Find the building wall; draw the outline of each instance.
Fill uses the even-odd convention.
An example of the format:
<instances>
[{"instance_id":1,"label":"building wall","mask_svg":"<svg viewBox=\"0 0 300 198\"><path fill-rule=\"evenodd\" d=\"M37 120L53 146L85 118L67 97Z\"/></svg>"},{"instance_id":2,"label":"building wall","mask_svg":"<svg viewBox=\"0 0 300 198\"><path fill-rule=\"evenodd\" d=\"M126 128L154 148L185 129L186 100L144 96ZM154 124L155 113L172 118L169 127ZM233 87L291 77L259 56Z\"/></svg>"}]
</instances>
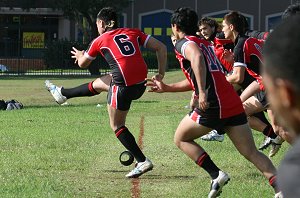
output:
<instances>
[{"instance_id":1,"label":"building wall","mask_svg":"<svg viewBox=\"0 0 300 198\"><path fill-rule=\"evenodd\" d=\"M250 0L235 0L150 0L132 0L131 4L123 10L121 20L122 26L139 28L165 42L170 50L172 46L169 38L170 34L170 17L172 12L179 7L190 7L198 13L199 17L206 16L213 16L222 20L223 16L231 10L236 10L242 12L250 20L250 27L256 30L267 31L275 27L277 23L281 20L281 14L290 4L298 2L298 0ZM45 32L45 40L60 39L80 40L81 34L79 24L63 18L63 13L59 11L53 11L52 9L44 8L30 9L29 11L25 11L18 7L18 0L10 0L16 7L12 9L4 6L0 3L0 41L0 45L6 46L9 36L13 40L22 40L22 31L33 32ZM37 18L33 20L41 21L39 25L23 25L23 20L19 23L13 20L8 25L3 16L11 16L11 18L26 17L26 14ZM21 44L17 44L12 49L13 55L22 55L20 48ZM58 24L53 25L53 22L48 22L55 18L58 20Z\"/></svg>"},{"instance_id":2,"label":"building wall","mask_svg":"<svg viewBox=\"0 0 300 198\"><path fill-rule=\"evenodd\" d=\"M160 9L174 10L179 7L185 6L193 9L198 12L199 17L208 13L216 12L221 11L236 10L249 15L253 16L253 27L254 29L263 31L266 30L266 25L265 23L267 15L280 14L291 4L300 1L294 0L251 0L251 4L249 0L189 0L150 0L152 1L144 0L133 0L131 4L128 8L125 8L123 12L127 14L127 27L136 27L140 28L139 14L149 12Z\"/></svg>"}]
</instances>

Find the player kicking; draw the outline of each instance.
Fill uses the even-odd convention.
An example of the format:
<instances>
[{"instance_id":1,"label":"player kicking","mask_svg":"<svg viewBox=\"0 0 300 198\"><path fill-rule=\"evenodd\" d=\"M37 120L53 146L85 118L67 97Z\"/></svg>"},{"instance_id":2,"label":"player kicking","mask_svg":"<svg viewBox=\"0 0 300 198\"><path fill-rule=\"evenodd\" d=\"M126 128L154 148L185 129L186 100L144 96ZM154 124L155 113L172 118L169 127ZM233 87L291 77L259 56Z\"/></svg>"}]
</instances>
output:
<instances>
[{"instance_id":1,"label":"player kicking","mask_svg":"<svg viewBox=\"0 0 300 198\"><path fill-rule=\"evenodd\" d=\"M136 167L125 176L128 178L133 178L138 177L148 171L152 170L153 166L152 162L146 157L138 146L133 135L126 126L126 118L132 102L142 96L145 90L145 79L147 76L147 66L143 58L140 49L140 45L156 51L158 63L158 68L159 74L153 76L153 79L162 80L164 76L167 57L167 53L166 46L154 38L136 29L122 28L118 28L117 13L113 8L107 7L100 10L98 14L96 23L98 30L100 36L93 40L89 47L86 51L81 51L73 47L72 56L81 68L87 67L96 57L100 53L106 60L111 67L112 80L108 90L107 105L110 121L110 125L116 136L126 149L130 151L137 161Z\"/></svg>"},{"instance_id":2,"label":"player kicking","mask_svg":"<svg viewBox=\"0 0 300 198\"><path fill-rule=\"evenodd\" d=\"M251 130L248 124L247 119L241 101L239 97L233 88L227 81L222 71L222 67L216 57L213 48L210 43L196 36L198 17L196 13L188 8L179 8L172 14L171 21L172 31L177 40L175 47L181 67L187 79L180 82L169 84L162 83L162 80L153 79L146 85L151 86L150 91L157 92L177 92L181 91L194 90L196 99L198 100L198 108L194 108L191 112L182 119L175 133L174 141L177 146L181 150L201 167L208 172L211 178L211 187L208 197L217 197L221 192L223 187L230 179L229 175L218 167L212 160L204 149L197 143L194 140L214 129L226 132L229 137L237 149L243 156L257 167L269 181L276 193L280 193L276 185L276 170L269 158L256 149Z\"/></svg>"}]
</instances>

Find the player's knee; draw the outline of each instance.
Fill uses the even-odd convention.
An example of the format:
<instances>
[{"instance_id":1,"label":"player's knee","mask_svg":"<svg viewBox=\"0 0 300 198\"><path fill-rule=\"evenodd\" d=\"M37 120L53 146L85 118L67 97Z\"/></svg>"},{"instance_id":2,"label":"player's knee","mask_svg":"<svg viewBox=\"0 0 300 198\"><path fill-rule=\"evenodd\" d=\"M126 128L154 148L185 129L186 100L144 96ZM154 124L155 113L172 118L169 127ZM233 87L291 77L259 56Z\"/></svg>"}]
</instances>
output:
<instances>
[{"instance_id":1,"label":"player's knee","mask_svg":"<svg viewBox=\"0 0 300 198\"><path fill-rule=\"evenodd\" d=\"M182 145L183 141L184 142L182 138L178 135L176 135L176 132L173 140L175 145L180 149L181 149Z\"/></svg>"},{"instance_id":2,"label":"player's knee","mask_svg":"<svg viewBox=\"0 0 300 198\"><path fill-rule=\"evenodd\" d=\"M252 159L256 157L259 152L255 147L247 147L247 148L239 150L240 154L244 156L247 160L252 161Z\"/></svg>"}]
</instances>

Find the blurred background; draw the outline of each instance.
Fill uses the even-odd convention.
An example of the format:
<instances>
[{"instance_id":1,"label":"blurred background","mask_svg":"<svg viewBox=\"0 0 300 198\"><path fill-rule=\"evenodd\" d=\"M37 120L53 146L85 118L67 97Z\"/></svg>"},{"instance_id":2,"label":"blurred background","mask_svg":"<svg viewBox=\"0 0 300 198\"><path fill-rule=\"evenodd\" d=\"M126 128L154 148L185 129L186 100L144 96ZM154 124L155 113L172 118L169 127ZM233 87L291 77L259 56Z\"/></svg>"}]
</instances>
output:
<instances>
[{"instance_id":1,"label":"blurred background","mask_svg":"<svg viewBox=\"0 0 300 198\"><path fill-rule=\"evenodd\" d=\"M291 4L298 3L298 1L292 0L174 0L62 0L0 0L0 76L23 75L86 75L90 76L103 74L109 72L109 68L104 60L99 56L87 70L79 69L72 61L70 51L72 46L82 49L86 49L88 45L98 34L96 29L95 18L101 8L107 6L114 6L120 12L119 21L119 26L123 27L138 28L164 42L168 47L168 70L178 68L178 64L175 58L170 38L171 33L170 22L170 17L174 9L184 6L192 8L198 13L199 19L204 16L212 17L221 22L224 15L231 10L239 11L246 16L251 29L263 31L270 31L280 22L283 11ZM143 53L150 70L156 69L156 56L151 52L144 50Z\"/></svg>"}]
</instances>

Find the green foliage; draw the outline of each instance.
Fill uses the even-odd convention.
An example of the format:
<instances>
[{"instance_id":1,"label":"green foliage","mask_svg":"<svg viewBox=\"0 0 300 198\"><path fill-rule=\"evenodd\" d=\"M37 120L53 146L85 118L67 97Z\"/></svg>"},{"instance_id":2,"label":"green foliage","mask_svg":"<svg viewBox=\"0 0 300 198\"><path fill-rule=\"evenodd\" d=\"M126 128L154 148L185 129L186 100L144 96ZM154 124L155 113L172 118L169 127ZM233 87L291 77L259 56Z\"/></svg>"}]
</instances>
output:
<instances>
[{"instance_id":1,"label":"green foliage","mask_svg":"<svg viewBox=\"0 0 300 198\"><path fill-rule=\"evenodd\" d=\"M57 9L61 9L64 13L64 14L67 18L74 19L76 20L80 18L80 15L86 18L87 22L88 22L92 32L92 38L95 38L98 34L97 29L95 23L95 19L98 13L103 7L111 6L115 8L116 8L116 10L120 11L127 7L131 1L129 0L66 0L53 0L53 4L51 6L52 8Z\"/></svg>"}]
</instances>

